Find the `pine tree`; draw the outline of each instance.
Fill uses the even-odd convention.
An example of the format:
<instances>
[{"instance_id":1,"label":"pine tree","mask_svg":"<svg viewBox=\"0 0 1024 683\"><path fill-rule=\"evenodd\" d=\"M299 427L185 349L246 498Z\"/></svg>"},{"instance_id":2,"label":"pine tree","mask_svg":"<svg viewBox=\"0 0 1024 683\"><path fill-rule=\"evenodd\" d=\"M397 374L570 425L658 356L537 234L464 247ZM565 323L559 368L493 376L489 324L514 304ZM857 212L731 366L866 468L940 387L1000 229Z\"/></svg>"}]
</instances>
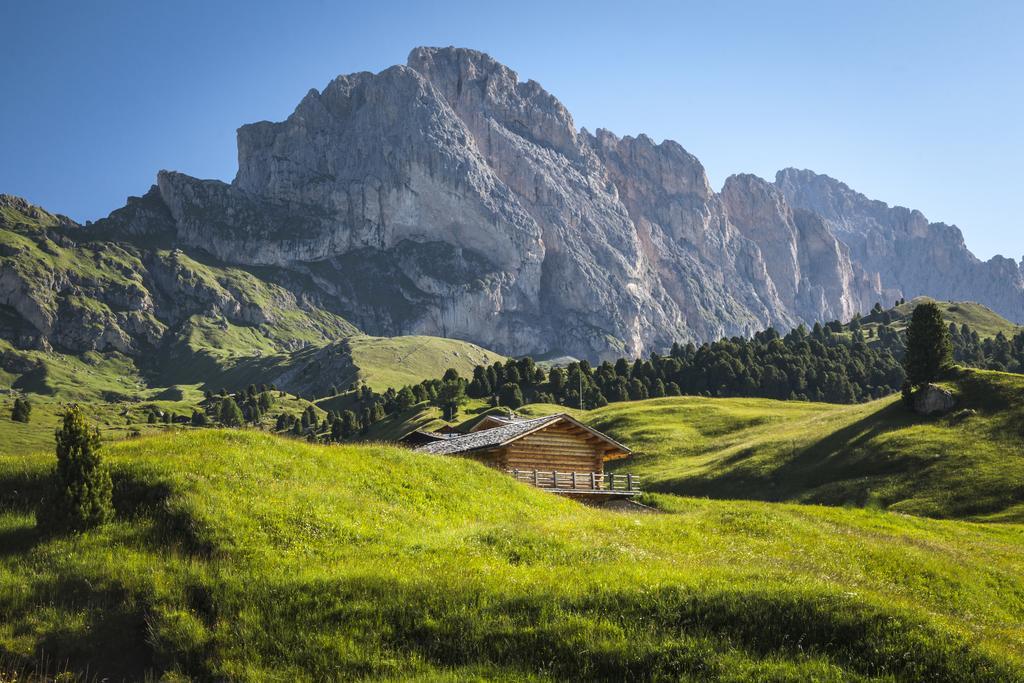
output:
<instances>
[{"instance_id":1,"label":"pine tree","mask_svg":"<svg viewBox=\"0 0 1024 683\"><path fill-rule=\"evenodd\" d=\"M350 410L346 410L342 412L341 419L342 426L341 431L342 437L347 438L355 434L359 428L358 419L354 412Z\"/></svg>"},{"instance_id":2,"label":"pine tree","mask_svg":"<svg viewBox=\"0 0 1024 683\"><path fill-rule=\"evenodd\" d=\"M11 419L14 421L25 423L29 423L31 410L31 404L27 398L20 397L16 397L12 408Z\"/></svg>"},{"instance_id":3,"label":"pine tree","mask_svg":"<svg viewBox=\"0 0 1024 683\"><path fill-rule=\"evenodd\" d=\"M918 305L914 310L910 324L907 330L906 350L904 362L908 380L915 388L936 380L944 368L950 364L952 351L948 330L943 320L941 311L937 304L929 302Z\"/></svg>"},{"instance_id":4,"label":"pine tree","mask_svg":"<svg viewBox=\"0 0 1024 683\"><path fill-rule=\"evenodd\" d=\"M228 397L221 399L219 415L219 419L222 424L229 427L237 427L242 425L244 419L240 408L234 398Z\"/></svg>"},{"instance_id":5,"label":"pine tree","mask_svg":"<svg viewBox=\"0 0 1024 683\"><path fill-rule=\"evenodd\" d=\"M81 531L108 521L113 515L111 478L98 453L100 438L98 429L89 424L83 411L77 406L73 406L64 414L62 427L55 432L57 465L52 477L51 489L47 493L37 515L40 524L45 528L57 531Z\"/></svg>"},{"instance_id":6,"label":"pine tree","mask_svg":"<svg viewBox=\"0 0 1024 683\"><path fill-rule=\"evenodd\" d=\"M511 382L508 382L501 387L499 394L501 405L506 406L513 409L517 409L523 405L523 396L519 385Z\"/></svg>"},{"instance_id":7,"label":"pine tree","mask_svg":"<svg viewBox=\"0 0 1024 683\"><path fill-rule=\"evenodd\" d=\"M397 410L404 412L412 407L417 402L411 389L407 386L405 386L397 393L395 401Z\"/></svg>"},{"instance_id":8,"label":"pine tree","mask_svg":"<svg viewBox=\"0 0 1024 683\"><path fill-rule=\"evenodd\" d=\"M461 381L447 381L442 384L434 401L436 405L442 409L445 419L449 420L454 420L458 412L458 408L466 401L465 386Z\"/></svg>"},{"instance_id":9,"label":"pine tree","mask_svg":"<svg viewBox=\"0 0 1024 683\"><path fill-rule=\"evenodd\" d=\"M205 413L199 410L194 410L191 418L191 422L192 426L197 427L203 427L207 425L208 421L207 417Z\"/></svg>"}]
</instances>

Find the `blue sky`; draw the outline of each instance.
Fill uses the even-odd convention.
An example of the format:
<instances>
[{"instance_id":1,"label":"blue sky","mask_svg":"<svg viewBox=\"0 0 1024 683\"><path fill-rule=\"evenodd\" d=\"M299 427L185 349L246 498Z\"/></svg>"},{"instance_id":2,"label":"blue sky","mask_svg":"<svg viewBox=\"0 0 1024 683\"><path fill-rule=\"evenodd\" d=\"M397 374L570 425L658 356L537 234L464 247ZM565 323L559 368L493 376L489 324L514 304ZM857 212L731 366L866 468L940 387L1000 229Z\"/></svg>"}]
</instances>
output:
<instances>
[{"instance_id":1,"label":"blue sky","mask_svg":"<svg viewBox=\"0 0 1024 683\"><path fill-rule=\"evenodd\" d=\"M1024 253L1024 225L1019 208L1024 150L1024 2L751 2L747 3L399 2L64 2L10 0L0 5L0 188L80 220L100 218L148 188L161 168L230 181L236 170L235 129L245 122L286 117L310 87L323 88L336 74L383 68L402 61L415 45L457 45L481 49L543 85L565 103L581 126L676 140L702 160L716 189L731 173L750 172L772 179L777 168L795 166L833 175L871 197L920 209L932 220L958 224L975 254L986 258L998 252L1019 259Z\"/></svg>"}]
</instances>

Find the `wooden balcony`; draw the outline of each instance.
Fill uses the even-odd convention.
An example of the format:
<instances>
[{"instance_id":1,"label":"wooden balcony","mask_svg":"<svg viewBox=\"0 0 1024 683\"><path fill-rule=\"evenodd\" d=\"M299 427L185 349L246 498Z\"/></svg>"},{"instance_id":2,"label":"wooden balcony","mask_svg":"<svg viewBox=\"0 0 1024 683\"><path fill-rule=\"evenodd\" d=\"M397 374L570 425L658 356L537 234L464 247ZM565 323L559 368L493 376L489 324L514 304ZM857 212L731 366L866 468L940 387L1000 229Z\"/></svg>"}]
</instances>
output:
<instances>
[{"instance_id":1,"label":"wooden balcony","mask_svg":"<svg viewBox=\"0 0 1024 683\"><path fill-rule=\"evenodd\" d=\"M579 497L597 498L628 497L640 495L640 477L630 474L608 474L596 472L569 472L534 470L509 469L505 471L518 481L555 493Z\"/></svg>"}]
</instances>

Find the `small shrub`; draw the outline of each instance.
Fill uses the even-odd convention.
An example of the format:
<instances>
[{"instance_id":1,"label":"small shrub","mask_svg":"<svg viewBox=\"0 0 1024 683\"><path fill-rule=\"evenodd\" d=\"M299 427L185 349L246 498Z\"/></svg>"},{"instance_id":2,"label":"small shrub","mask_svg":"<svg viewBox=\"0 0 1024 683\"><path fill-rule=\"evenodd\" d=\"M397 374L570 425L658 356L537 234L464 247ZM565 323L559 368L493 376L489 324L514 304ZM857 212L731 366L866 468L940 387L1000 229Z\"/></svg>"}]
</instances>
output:
<instances>
[{"instance_id":1,"label":"small shrub","mask_svg":"<svg viewBox=\"0 0 1024 683\"><path fill-rule=\"evenodd\" d=\"M27 398L20 397L16 397L12 408L11 419L16 422L29 423L31 411L31 404Z\"/></svg>"},{"instance_id":2,"label":"small shrub","mask_svg":"<svg viewBox=\"0 0 1024 683\"><path fill-rule=\"evenodd\" d=\"M78 406L72 406L64 415L62 427L56 431L56 444L57 466L51 478L51 487L38 510L37 519L42 527L55 531L81 531L108 521L113 514L112 497L112 484L109 472L103 465L98 453L100 438L98 429L88 423L84 413Z\"/></svg>"},{"instance_id":3,"label":"small shrub","mask_svg":"<svg viewBox=\"0 0 1024 683\"><path fill-rule=\"evenodd\" d=\"M240 408L233 398L228 397L221 400L219 415L220 421L223 425L230 427L237 427L242 425L244 418Z\"/></svg>"}]
</instances>

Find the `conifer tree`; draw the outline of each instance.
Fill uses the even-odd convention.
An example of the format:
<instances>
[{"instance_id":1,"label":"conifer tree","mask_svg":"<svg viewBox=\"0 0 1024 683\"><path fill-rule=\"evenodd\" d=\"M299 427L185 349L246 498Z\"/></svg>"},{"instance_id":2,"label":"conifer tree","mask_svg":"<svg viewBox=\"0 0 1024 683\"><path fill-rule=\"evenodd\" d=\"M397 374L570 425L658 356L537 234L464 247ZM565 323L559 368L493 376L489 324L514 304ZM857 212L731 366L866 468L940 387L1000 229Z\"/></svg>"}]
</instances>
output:
<instances>
[{"instance_id":1,"label":"conifer tree","mask_svg":"<svg viewBox=\"0 0 1024 683\"><path fill-rule=\"evenodd\" d=\"M109 520L113 514L111 478L99 455L100 438L98 429L88 423L84 413L78 406L73 406L64 414L62 426L55 432L57 464L52 477L52 484L37 514L37 518L43 527L55 531L81 531L101 524Z\"/></svg>"},{"instance_id":2,"label":"conifer tree","mask_svg":"<svg viewBox=\"0 0 1024 683\"><path fill-rule=\"evenodd\" d=\"M948 329L943 320L940 308L933 302L919 304L914 310L907 332L906 350L904 362L908 380L915 388L936 380L944 368L950 364L952 351Z\"/></svg>"},{"instance_id":3,"label":"conifer tree","mask_svg":"<svg viewBox=\"0 0 1024 683\"><path fill-rule=\"evenodd\" d=\"M221 400L219 415L219 419L222 424L229 427L237 427L242 425L244 419L240 408L234 398L230 397L226 397Z\"/></svg>"},{"instance_id":4,"label":"conifer tree","mask_svg":"<svg viewBox=\"0 0 1024 683\"><path fill-rule=\"evenodd\" d=\"M523 405L523 396L519 385L511 382L508 382L501 387L499 394L501 405L506 406L514 410Z\"/></svg>"},{"instance_id":5,"label":"conifer tree","mask_svg":"<svg viewBox=\"0 0 1024 683\"><path fill-rule=\"evenodd\" d=\"M20 397L16 397L12 409L11 419L17 422L28 423L30 419L31 409L31 404L27 398Z\"/></svg>"}]
</instances>

